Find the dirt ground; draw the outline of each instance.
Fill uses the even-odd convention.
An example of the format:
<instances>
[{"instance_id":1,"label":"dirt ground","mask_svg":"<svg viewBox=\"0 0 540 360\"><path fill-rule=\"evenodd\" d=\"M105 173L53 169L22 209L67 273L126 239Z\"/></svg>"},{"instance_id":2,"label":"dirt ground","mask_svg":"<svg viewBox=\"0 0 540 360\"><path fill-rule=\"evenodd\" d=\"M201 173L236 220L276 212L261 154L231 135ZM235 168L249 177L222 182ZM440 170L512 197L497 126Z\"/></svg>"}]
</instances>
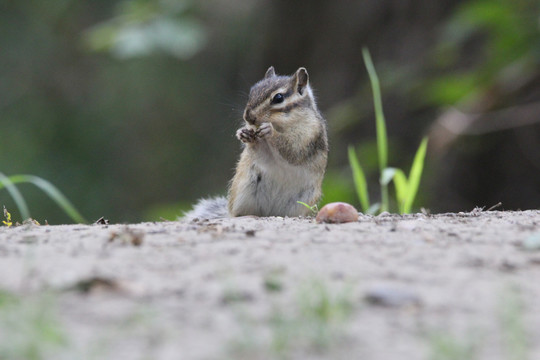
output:
<instances>
[{"instance_id":1,"label":"dirt ground","mask_svg":"<svg viewBox=\"0 0 540 360\"><path fill-rule=\"evenodd\" d=\"M362 216L358 222L338 225L318 224L312 219L290 218L240 218L195 222L166 222L123 225L77 225L47 226L25 225L14 228L0 227L0 359L441 359L540 360L540 211L506 212L476 210L469 213Z\"/></svg>"}]
</instances>

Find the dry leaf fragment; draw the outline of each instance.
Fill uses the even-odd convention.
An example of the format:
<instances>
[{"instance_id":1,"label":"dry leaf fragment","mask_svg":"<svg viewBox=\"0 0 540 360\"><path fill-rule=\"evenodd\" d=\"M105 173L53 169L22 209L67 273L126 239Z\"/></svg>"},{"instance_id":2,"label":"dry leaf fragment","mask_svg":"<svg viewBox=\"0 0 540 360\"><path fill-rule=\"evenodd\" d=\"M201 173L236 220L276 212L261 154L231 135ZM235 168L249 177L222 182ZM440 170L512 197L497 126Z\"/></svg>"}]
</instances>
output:
<instances>
[{"instance_id":1,"label":"dry leaf fragment","mask_svg":"<svg viewBox=\"0 0 540 360\"><path fill-rule=\"evenodd\" d=\"M144 233L140 231L134 230L126 226L119 232L113 231L110 235L108 243L117 242L123 245L128 244L135 246L139 246L143 244Z\"/></svg>"},{"instance_id":2,"label":"dry leaf fragment","mask_svg":"<svg viewBox=\"0 0 540 360\"><path fill-rule=\"evenodd\" d=\"M101 217L93 223L96 225L107 225L109 224L109 220L104 218L103 216Z\"/></svg>"}]
</instances>

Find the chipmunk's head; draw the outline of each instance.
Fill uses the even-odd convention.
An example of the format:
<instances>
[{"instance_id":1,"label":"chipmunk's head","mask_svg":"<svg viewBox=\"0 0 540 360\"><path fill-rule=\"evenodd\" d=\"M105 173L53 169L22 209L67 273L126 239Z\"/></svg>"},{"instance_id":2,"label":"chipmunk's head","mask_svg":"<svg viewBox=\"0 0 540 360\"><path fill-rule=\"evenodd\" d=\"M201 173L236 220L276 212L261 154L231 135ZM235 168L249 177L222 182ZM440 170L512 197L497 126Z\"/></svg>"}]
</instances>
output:
<instances>
[{"instance_id":1,"label":"chipmunk's head","mask_svg":"<svg viewBox=\"0 0 540 360\"><path fill-rule=\"evenodd\" d=\"M257 126L264 122L275 122L279 123L294 120L298 115L308 111L317 111L312 91L309 85L309 77L306 69L301 67L292 76L277 76L272 65L266 72L264 78L255 84L250 90L249 99L244 112L244 119L247 123Z\"/></svg>"}]
</instances>

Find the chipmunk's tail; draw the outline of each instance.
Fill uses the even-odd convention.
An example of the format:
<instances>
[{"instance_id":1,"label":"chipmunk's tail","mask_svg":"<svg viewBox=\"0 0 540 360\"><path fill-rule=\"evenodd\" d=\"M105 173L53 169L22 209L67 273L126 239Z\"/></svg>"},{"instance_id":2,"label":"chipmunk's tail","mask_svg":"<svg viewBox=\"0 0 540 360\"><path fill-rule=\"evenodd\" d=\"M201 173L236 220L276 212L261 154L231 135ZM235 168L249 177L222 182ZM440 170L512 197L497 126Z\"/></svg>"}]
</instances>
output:
<instances>
[{"instance_id":1,"label":"chipmunk's tail","mask_svg":"<svg viewBox=\"0 0 540 360\"><path fill-rule=\"evenodd\" d=\"M196 203L191 211L184 213L182 219L190 221L196 219L210 219L230 217L227 207L229 203L225 197L214 197L216 198L201 199Z\"/></svg>"}]
</instances>

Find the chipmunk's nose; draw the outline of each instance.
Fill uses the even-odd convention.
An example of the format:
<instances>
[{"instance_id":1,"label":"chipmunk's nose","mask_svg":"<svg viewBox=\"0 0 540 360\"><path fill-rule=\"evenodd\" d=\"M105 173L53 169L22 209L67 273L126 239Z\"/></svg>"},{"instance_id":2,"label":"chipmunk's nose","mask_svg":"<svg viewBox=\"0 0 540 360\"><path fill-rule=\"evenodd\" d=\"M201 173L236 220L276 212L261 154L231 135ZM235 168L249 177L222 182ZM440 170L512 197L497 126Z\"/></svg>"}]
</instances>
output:
<instances>
[{"instance_id":1,"label":"chipmunk's nose","mask_svg":"<svg viewBox=\"0 0 540 360\"><path fill-rule=\"evenodd\" d=\"M250 124L254 125L256 121L256 118L251 109L246 109L244 113L244 120Z\"/></svg>"}]
</instances>

